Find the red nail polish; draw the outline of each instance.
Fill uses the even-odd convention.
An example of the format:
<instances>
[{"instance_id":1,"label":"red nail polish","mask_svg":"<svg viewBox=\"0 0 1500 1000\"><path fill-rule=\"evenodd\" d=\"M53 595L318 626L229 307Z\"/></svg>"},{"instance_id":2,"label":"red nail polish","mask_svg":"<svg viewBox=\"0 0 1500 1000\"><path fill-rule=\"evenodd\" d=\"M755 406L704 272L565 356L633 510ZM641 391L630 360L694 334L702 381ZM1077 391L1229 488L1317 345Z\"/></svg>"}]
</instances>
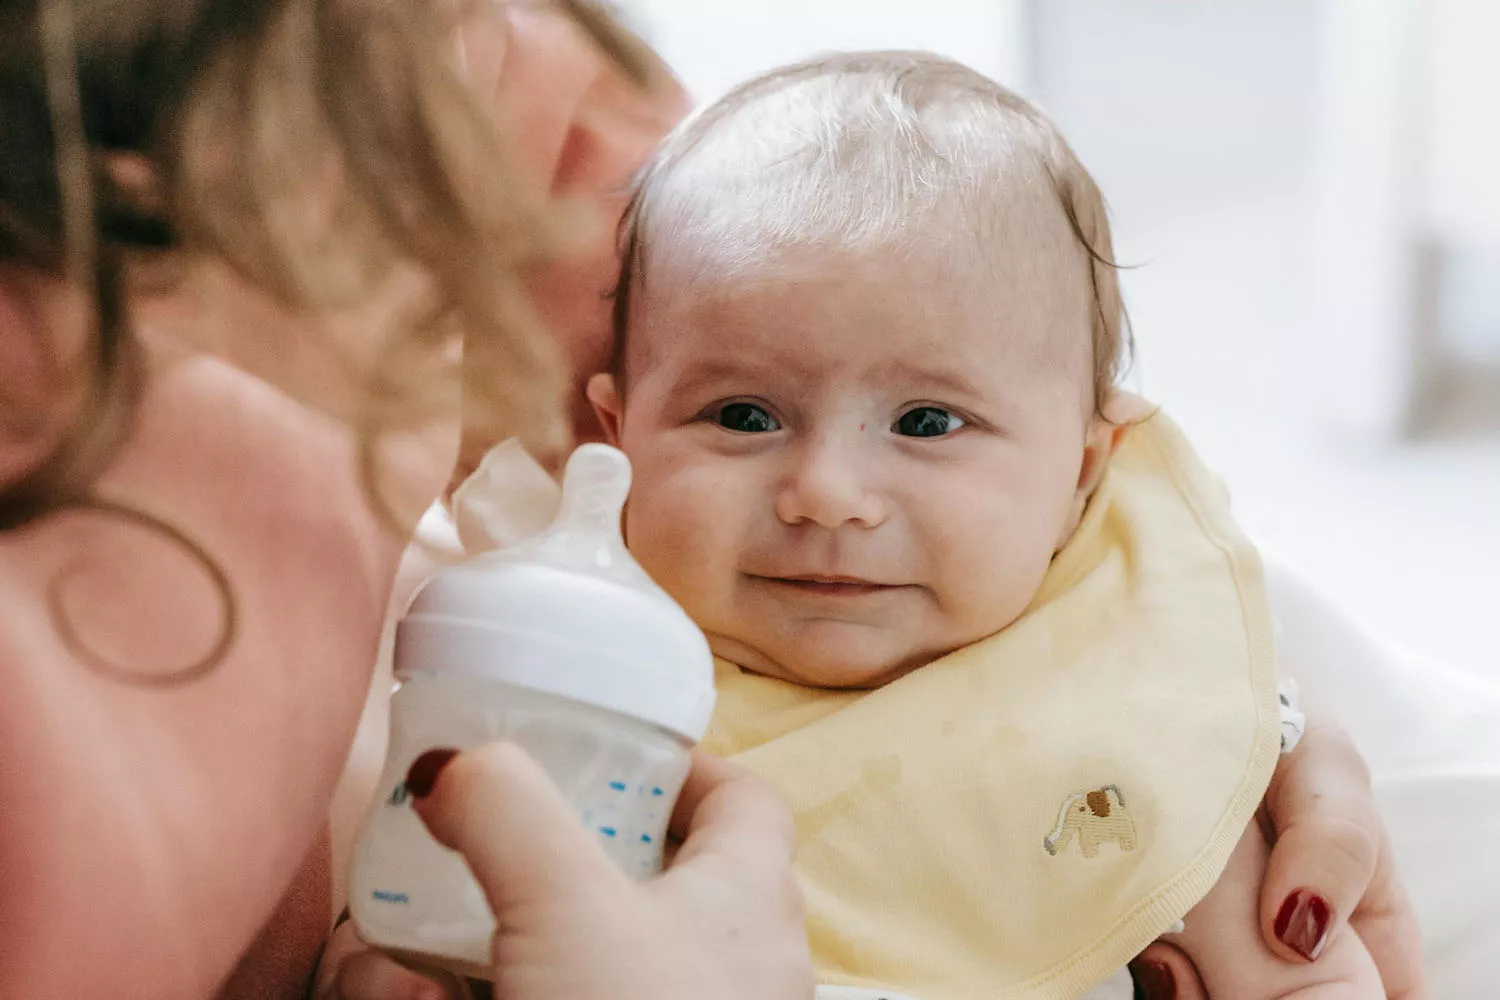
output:
<instances>
[{"instance_id":1,"label":"red nail polish","mask_svg":"<svg viewBox=\"0 0 1500 1000\"><path fill-rule=\"evenodd\" d=\"M425 752L415 759L408 770L405 780L405 787L409 794L416 798L422 798L430 794L441 772L459 751L452 748L435 748Z\"/></svg>"},{"instance_id":2,"label":"red nail polish","mask_svg":"<svg viewBox=\"0 0 1500 1000\"><path fill-rule=\"evenodd\" d=\"M1315 961L1325 948L1332 913L1329 904L1320 896L1306 889L1299 889L1288 896L1279 912L1274 925L1275 933L1278 939L1309 961Z\"/></svg>"},{"instance_id":3,"label":"red nail polish","mask_svg":"<svg viewBox=\"0 0 1500 1000\"><path fill-rule=\"evenodd\" d=\"M1152 961L1139 961L1132 964L1131 969L1134 982L1134 1000L1175 1000L1176 994L1175 976L1170 966L1163 963Z\"/></svg>"}]
</instances>

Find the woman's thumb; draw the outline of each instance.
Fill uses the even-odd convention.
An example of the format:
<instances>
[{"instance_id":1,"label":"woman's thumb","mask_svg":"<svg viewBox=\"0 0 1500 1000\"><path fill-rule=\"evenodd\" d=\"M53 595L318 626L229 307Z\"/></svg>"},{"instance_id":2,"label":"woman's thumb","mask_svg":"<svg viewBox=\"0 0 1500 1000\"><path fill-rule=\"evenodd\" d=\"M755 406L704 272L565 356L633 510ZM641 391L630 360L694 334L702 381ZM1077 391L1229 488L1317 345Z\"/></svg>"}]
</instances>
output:
<instances>
[{"instance_id":1,"label":"woman's thumb","mask_svg":"<svg viewBox=\"0 0 1500 1000\"><path fill-rule=\"evenodd\" d=\"M414 808L436 840L463 855L496 915L538 901L556 903L569 895L608 887L624 877L585 831L575 810L562 797L540 766L514 744L496 742L455 754L450 750L430 750L414 763L408 777L408 789L414 796Z\"/></svg>"}]
</instances>

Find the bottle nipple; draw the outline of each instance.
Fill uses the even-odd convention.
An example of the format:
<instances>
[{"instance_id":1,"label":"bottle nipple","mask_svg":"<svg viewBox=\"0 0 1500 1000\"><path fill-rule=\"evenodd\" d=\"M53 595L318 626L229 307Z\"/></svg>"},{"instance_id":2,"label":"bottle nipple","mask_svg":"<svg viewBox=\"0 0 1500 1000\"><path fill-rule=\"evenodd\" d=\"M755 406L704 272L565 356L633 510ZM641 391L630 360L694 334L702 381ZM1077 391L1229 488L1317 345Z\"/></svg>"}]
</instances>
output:
<instances>
[{"instance_id":1,"label":"bottle nipple","mask_svg":"<svg viewBox=\"0 0 1500 1000\"><path fill-rule=\"evenodd\" d=\"M553 522L539 534L504 551L507 560L535 562L607 578L632 587L659 593L659 589L628 553L621 528L623 511L631 483L631 467L626 455L611 446L595 443L581 445L571 456L564 470L561 505Z\"/></svg>"},{"instance_id":2,"label":"bottle nipple","mask_svg":"<svg viewBox=\"0 0 1500 1000\"><path fill-rule=\"evenodd\" d=\"M631 467L625 455L615 448L600 444L586 444L579 447L570 458L565 468L562 505L553 526L575 531L615 536L619 534L621 517L631 483Z\"/></svg>"}]
</instances>

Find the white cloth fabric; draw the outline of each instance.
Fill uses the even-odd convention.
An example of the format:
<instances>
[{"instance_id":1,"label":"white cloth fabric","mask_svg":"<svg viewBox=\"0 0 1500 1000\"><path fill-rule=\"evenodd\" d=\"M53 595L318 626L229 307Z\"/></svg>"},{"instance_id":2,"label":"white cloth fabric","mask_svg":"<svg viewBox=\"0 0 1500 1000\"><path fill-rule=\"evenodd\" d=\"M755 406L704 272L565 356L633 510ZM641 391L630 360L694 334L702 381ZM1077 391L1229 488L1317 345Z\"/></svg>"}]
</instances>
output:
<instances>
[{"instance_id":1,"label":"white cloth fabric","mask_svg":"<svg viewBox=\"0 0 1500 1000\"><path fill-rule=\"evenodd\" d=\"M1304 714L1300 709L1300 697L1299 688L1294 679L1284 678L1277 684L1281 718L1281 753L1286 754L1293 752L1304 734L1306 720Z\"/></svg>"},{"instance_id":2,"label":"white cloth fabric","mask_svg":"<svg viewBox=\"0 0 1500 1000\"><path fill-rule=\"evenodd\" d=\"M1420 923L1433 997L1467 1000L1496 996L1494 955L1500 954L1500 682L1443 665L1378 640L1283 563L1266 558L1271 603L1283 629L1277 643L1285 672L1299 679L1304 709L1316 716L1323 711L1344 724L1368 762L1401 877L1408 888Z\"/></svg>"}]
</instances>

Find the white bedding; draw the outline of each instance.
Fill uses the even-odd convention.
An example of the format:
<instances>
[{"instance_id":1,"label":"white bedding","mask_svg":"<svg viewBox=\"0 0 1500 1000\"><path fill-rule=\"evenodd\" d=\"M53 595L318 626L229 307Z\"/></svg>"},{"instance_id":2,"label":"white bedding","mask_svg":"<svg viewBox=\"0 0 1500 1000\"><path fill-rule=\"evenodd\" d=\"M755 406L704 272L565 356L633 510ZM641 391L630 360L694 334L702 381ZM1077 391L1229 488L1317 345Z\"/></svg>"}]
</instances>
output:
<instances>
[{"instance_id":1,"label":"white bedding","mask_svg":"<svg viewBox=\"0 0 1500 1000\"><path fill-rule=\"evenodd\" d=\"M1271 599L1282 629L1278 644L1285 671L1301 683L1304 709L1329 711L1348 729L1371 766L1377 796L1391 836L1399 871L1411 894L1420 921L1433 996L1445 1000L1487 1000L1500 995L1493 972L1500 949L1500 684L1489 678L1447 667L1377 640L1282 563L1266 559Z\"/></svg>"}]
</instances>

